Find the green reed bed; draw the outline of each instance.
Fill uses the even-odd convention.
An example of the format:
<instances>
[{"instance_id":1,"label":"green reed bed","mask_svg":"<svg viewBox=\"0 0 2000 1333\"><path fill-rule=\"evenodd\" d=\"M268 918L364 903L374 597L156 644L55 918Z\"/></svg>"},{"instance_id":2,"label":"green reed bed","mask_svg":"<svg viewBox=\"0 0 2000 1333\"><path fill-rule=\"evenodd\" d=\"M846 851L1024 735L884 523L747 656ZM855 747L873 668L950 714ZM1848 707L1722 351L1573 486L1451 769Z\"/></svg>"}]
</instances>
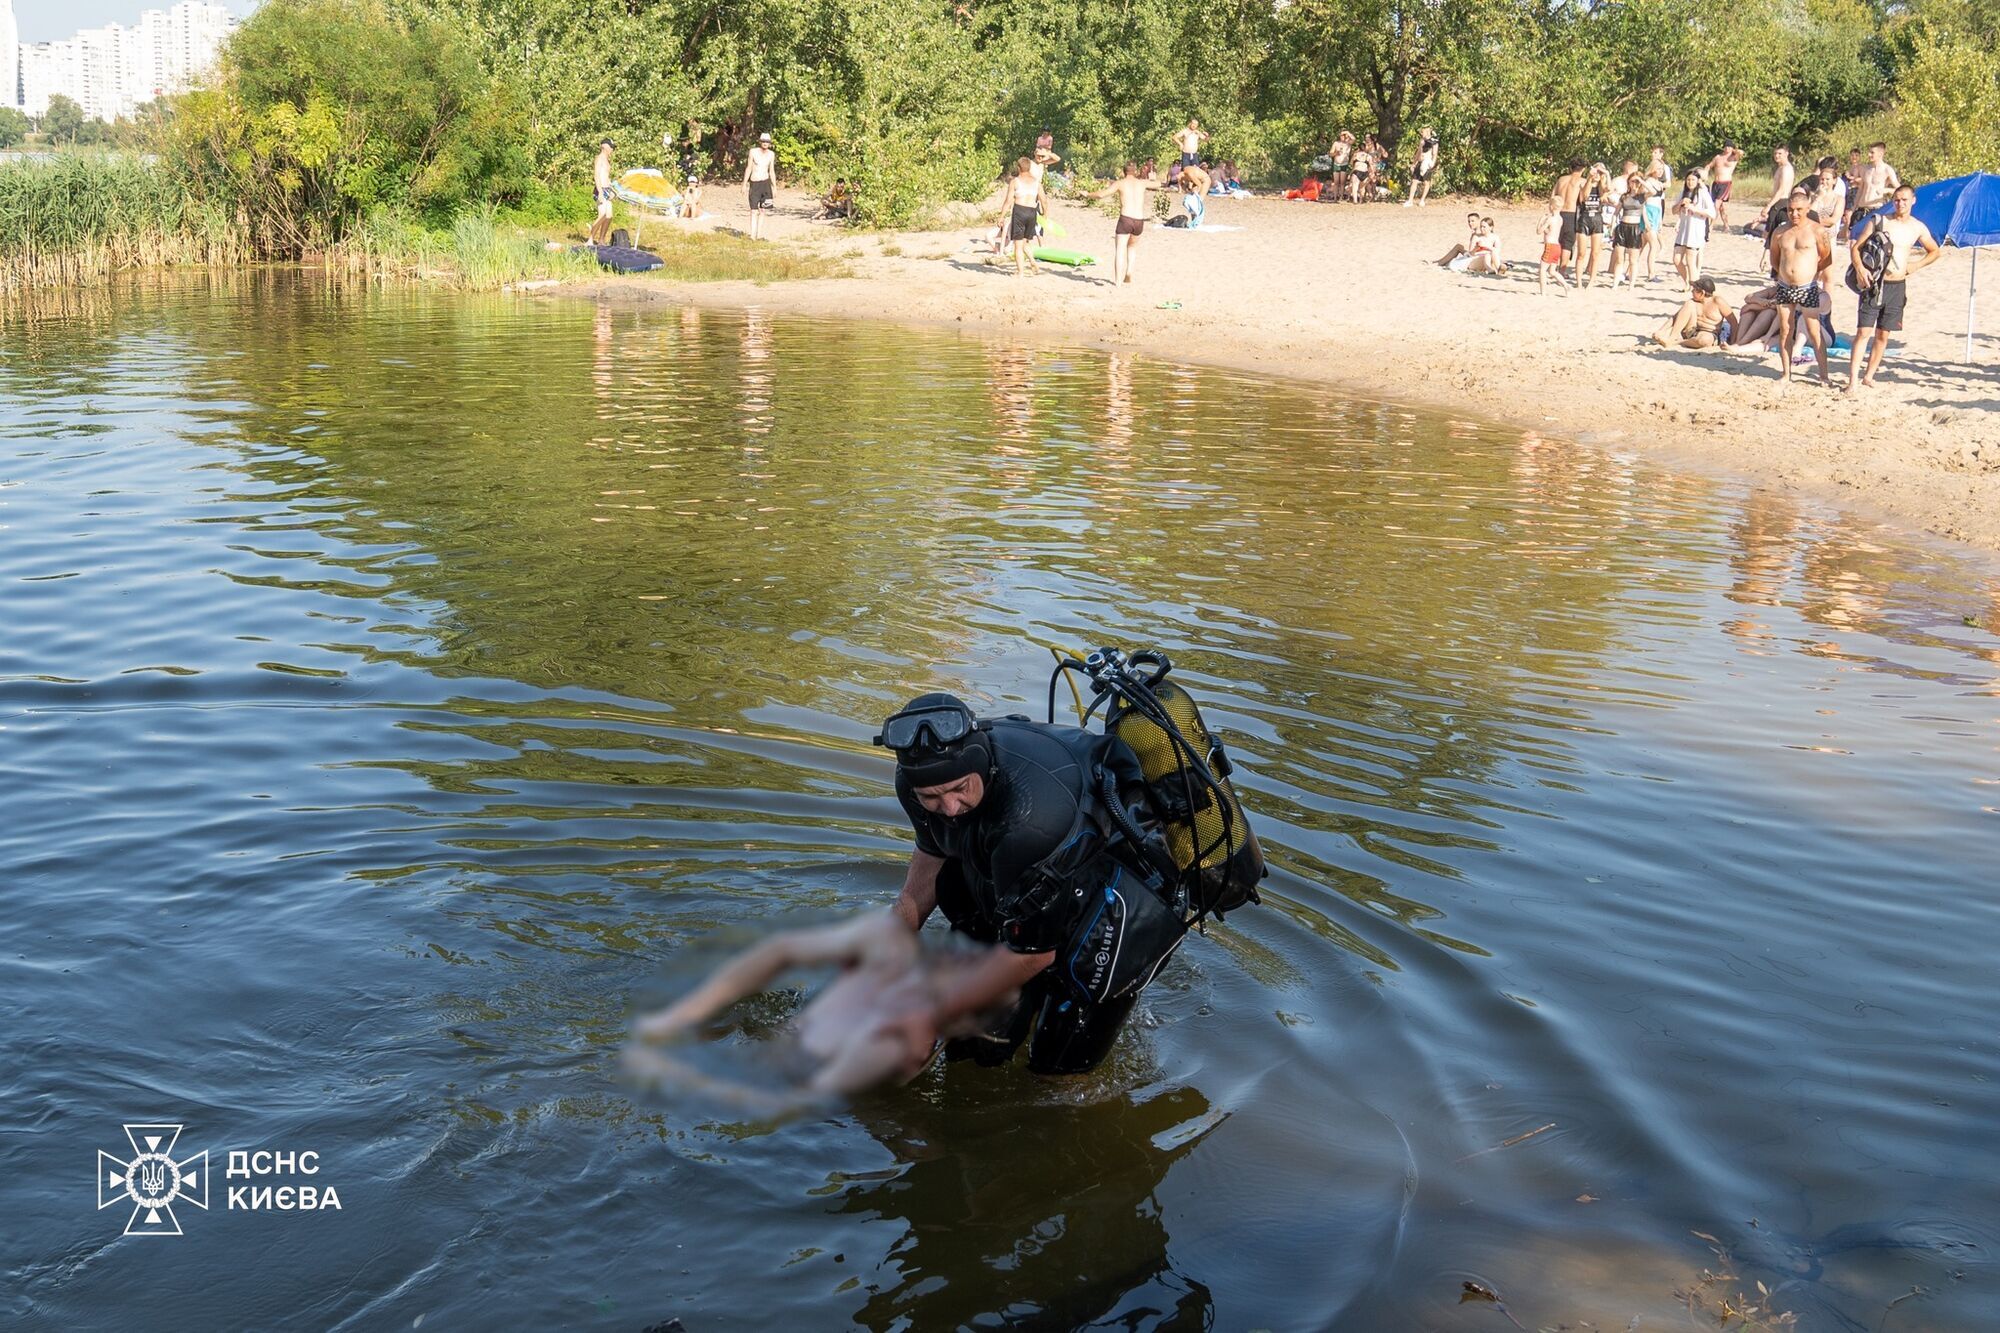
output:
<instances>
[{"instance_id":1,"label":"green reed bed","mask_svg":"<svg viewBox=\"0 0 2000 1333\"><path fill-rule=\"evenodd\" d=\"M49 160L21 162L0 166L0 294L97 281L122 270L183 264L237 264L250 257L243 230L220 209L191 202L163 165L133 155L62 153Z\"/></svg>"}]
</instances>

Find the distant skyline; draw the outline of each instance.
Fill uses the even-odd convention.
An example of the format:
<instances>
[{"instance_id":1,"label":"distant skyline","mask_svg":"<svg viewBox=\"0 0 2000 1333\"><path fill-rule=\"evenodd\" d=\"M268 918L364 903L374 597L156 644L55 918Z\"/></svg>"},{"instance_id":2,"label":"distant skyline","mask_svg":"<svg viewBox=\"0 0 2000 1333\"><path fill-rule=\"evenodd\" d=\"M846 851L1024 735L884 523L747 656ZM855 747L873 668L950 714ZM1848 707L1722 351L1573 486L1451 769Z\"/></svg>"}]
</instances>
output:
<instances>
[{"instance_id":1,"label":"distant skyline","mask_svg":"<svg viewBox=\"0 0 2000 1333\"><path fill-rule=\"evenodd\" d=\"M111 23L134 24L142 11L152 8L170 9L175 0L13 0L13 8L20 32L19 41L24 44L67 39L80 29L99 27ZM246 16L256 7L257 0L211 0L223 5L239 18Z\"/></svg>"}]
</instances>

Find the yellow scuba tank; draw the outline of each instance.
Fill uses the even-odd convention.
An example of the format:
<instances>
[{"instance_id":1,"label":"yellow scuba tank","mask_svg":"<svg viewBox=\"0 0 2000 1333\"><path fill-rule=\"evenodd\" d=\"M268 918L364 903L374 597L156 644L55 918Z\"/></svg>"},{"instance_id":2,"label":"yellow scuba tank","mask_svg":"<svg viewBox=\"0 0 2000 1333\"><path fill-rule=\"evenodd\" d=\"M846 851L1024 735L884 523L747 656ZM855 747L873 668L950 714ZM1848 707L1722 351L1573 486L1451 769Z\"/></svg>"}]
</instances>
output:
<instances>
[{"instance_id":1,"label":"yellow scuba tank","mask_svg":"<svg viewBox=\"0 0 2000 1333\"><path fill-rule=\"evenodd\" d=\"M1266 873L1259 845L1229 781L1231 766L1220 742L1210 733L1191 694L1165 677L1171 666L1162 654L1139 652L1118 663L1121 682L1110 689L1112 697L1105 715L1105 730L1127 744L1137 756L1163 824L1169 852L1185 878L1197 890L1199 912L1220 914L1259 900L1257 884Z\"/></svg>"}]
</instances>

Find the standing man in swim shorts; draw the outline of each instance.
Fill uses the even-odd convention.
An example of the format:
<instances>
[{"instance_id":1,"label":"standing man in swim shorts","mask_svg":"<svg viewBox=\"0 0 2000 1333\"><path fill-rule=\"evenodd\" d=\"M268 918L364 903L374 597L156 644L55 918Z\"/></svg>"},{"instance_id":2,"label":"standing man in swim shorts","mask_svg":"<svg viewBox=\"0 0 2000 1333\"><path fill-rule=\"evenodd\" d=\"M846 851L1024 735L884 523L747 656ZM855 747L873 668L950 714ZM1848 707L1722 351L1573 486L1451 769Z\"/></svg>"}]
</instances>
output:
<instances>
[{"instance_id":1,"label":"standing man in swim shorts","mask_svg":"<svg viewBox=\"0 0 2000 1333\"><path fill-rule=\"evenodd\" d=\"M1438 166L1440 141L1433 127L1424 125L1421 129L1418 150L1413 162L1408 196L1405 201L1405 207L1426 205L1432 182Z\"/></svg>"},{"instance_id":2,"label":"standing man in swim shorts","mask_svg":"<svg viewBox=\"0 0 2000 1333\"><path fill-rule=\"evenodd\" d=\"M601 141L594 165L594 191L595 215L589 229L589 243L594 246L608 245L612 222L613 201L611 168L614 143L610 138Z\"/></svg>"},{"instance_id":3,"label":"standing man in swim shorts","mask_svg":"<svg viewBox=\"0 0 2000 1333\"><path fill-rule=\"evenodd\" d=\"M1562 217L1558 241L1566 264L1576 248L1577 224L1577 210L1582 199L1587 164L1582 158L1572 158L1568 164L1568 170L1556 182L1551 195Z\"/></svg>"},{"instance_id":4,"label":"standing man in swim shorts","mask_svg":"<svg viewBox=\"0 0 2000 1333\"><path fill-rule=\"evenodd\" d=\"M1869 145L1867 163L1861 170L1862 191L1859 203L1850 205L1871 212L1879 208L1902 184L1895 168L1887 163L1885 157L1886 145L1880 141Z\"/></svg>"},{"instance_id":5,"label":"standing man in swim shorts","mask_svg":"<svg viewBox=\"0 0 2000 1333\"><path fill-rule=\"evenodd\" d=\"M1794 194L1788 204L1788 224L1776 232L1768 242L1770 264L1777 290L1781 378L1786 383L1792 378L1792 361L1799 325L1803 325L1815 355L1822 384L1831 387L1826 340L1817 315L1833 259L1829 230L1811 217L1807 199L1801 194Z\"/></svg>"},{"instance_id":6,"label":"standing man in swim shorts","mask_svg":"<svg viewBox=\"0 0 2000 1333\"><path fill-rule=\"evenodd\" d=\"M763 132L748 155L744 179L747 187L750 212L750 238L762 239L762 213L773 206L773 192L775 169L775 154L769 132Z\"/></svg>"},{"instance_id":7,"label":"standing man in swim shorts","mask_svg":"<svg viewBox=\"0 0 2000 1333\"><path fill-rule=\"evenodd\" d=\"M1201 148L1210 138L1209 134L1200 129L1196 119L1191 118L1183 129L1176 131L1172 137L1180 153L1180 161L1183 167L1199 165Z\"/></svg>"},{"instance_id":8,"label":"standing man in swim shorts","mask_svg":"<svg viewBox=\"0 0 2000 1333\"><path fill-rule=\"evenodd\" d=\"M1728 225L1726 205L1732 193L1734 171L1744 155L1734 143L1728 143L1713 157L1709 166L1709 174L1711 194L1716 210L1717 224L1725 229Z\"/></svg>"},{"instance_id":9,"label":"standing man in swim shorts","mask_svg":"<svg viewBox=\"0 0 2000 1333\"><path fill-rule=\"evenodd\" d=\"M1017 276L1037 267L1029 251L1035 242L1045 204L1042 182L1033 173L1031 160L1025 156L1017 159L1015 175L1006 182L1002 199L1008 210L1002 219L1006 239L1012 246Z\"/></svg>"},{"instance_id":10,"label":"standing man in swim shorts","mask_svg":"<svg viewBox=\"0 0 2000 1333\"><path fill-rule=\"evenodd\" d=\"M1893 212L1888 217L1870 216L1849 249L1857 281L1862 284L1855 337L1850 360L1849 388L1872 387L1891 332L1902 331L1907 303L1906 278L1941 258L1941 249L1926 224L1912 216L1915 190L1904 183L1893 190ZM1861 244L1877 230L1888 238L1891 249L1890 261L1879 282L1870 282L1860 259ZM1864 342L1867 346L1866 366L1857 380L1857 370L1862 367ZM1912 259L1913 250L1922 249L1921 258Z\"/></svg>"},{"instance_id":11,"label":"standing man in swim shorts","mask_svg":"<svg viewBox=\"0 0 2000 1333\"><path fill-rule=\"evenodd\" d=\"M1780 145L1773 149L1773 168L1771 201L1766 210L1765 235L1766 239L1783 221L1788 211L1790 194L1796 182L1796 174L1789 150L1786 146Z\"/></svg>"},{"instance_id":12,"label":"standing man in swim shorts","mask_svg":"<svg viewBox=\"0 0 2000 1333\"><path fill-rule=\"evenodd\" d=\"M1150 186L1140 175L1136 162L1126 161L1121 178L1108 188L1118 196L1119 216L1115 227L1112 284L1118 285L1132 282L1132 254L1149 215L1147 197Z\"/></svg>"}]
</instances>

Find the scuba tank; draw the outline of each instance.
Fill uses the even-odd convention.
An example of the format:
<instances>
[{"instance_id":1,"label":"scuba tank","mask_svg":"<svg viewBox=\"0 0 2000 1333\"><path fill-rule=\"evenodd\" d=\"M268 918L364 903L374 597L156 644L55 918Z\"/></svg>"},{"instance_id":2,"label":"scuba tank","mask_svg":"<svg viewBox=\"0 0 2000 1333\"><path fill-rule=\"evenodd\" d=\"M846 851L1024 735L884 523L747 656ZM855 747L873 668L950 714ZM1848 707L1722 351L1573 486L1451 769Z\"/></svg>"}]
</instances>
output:
<instances>
[{"instance_id":1,"label":"scuba tank","mask_svg":"<svg viewBox=\"0 0 2000 1333\"><path fill-rule=\"evenodd\" d=\"M1080 661L1070 657L1060 660L1050 683L1050 716L1053 721L1054 682L1069 670L1086 676L1096 697L1084 716L1103 706L1105 733L1123 741L1138 757L1153 810L1159 817L1189 924L1260 901L1256 884L1267 874L1260 848L1228 779L1232 768L1222 744L1207 727L1191 694L1167 677L1172 665L1163 653L1144 651L1126 654L1116 648L1102 648Z\"/></svg>"}]
</instances>

